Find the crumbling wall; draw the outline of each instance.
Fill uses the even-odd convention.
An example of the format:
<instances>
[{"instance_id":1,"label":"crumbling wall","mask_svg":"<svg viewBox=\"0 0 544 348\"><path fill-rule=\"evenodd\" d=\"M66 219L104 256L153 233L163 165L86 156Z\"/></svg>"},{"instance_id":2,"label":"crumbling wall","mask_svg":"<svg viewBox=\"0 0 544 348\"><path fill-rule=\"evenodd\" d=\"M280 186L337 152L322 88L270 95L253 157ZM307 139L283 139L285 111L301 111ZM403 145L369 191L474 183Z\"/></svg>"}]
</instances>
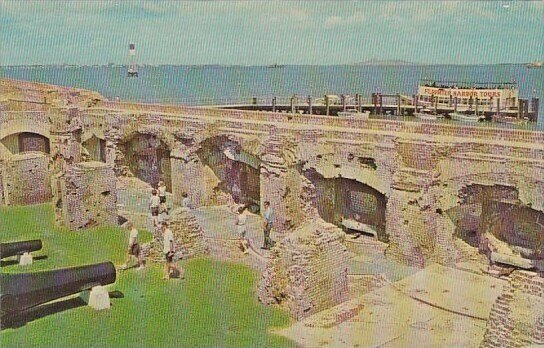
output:
<instances>
[{"instance_id":1,"label":"crumbling wall","mask_svg":"<svg viewBox=\"0 0 544 348\"><path fill-rule=\"evenodd\" d=\"M60 177L61 191L60 200L57 204L58 209L56 213L61 214L60 219L65 225L72 229L76 230L101 225L117 225L117 208L116 179L112 167L107 164L100 162L82 162L70 167L64 175Z\"/></svg>"},{"instance_id":2,"label":"crumbling wall","mask_svg":"<svg viewBox=\"0 0 544 348\"><path fill-rule=\"evenodd\" d=\"M203 230L199 224L195 216L190 209L184 208L177 208L169 215L169 227L172 231L174 237L175 247L177 257L183 259L205 255L209 253L209 246L205 239ZM156 231L152 242L144 246L144 255L154 261L159 262L164 262L163 247L163 239L160 232Z\"/></svg>"},{"instance_id":3,"label":"crumbling wall","mask_svg":"<svg viewBox=\"0 0 544 348\"><path fill-rule=\"evenodd\" d=\"M348 299L349 294L347 273L348 267L348 252L343 243L345 234L334 225L319 220L306 223L289 234L272 249L272 255L259 285L259 300L267 305L275 304L284 305L295 319L300 320L312 314L336 305Z\"/></svg>"},{"instance_id":4,"label":"crumbling wall","mask_svg":"<svg viewBox=\"0 0 544 348\"><path fill-rule=\"evenodd\" d=\"M29 152L10 156L6 162L2 175L4 202L11 205L22 205L43 203L51 200L52 195L49 168L49 156L36 152Z\"/></svg>"},{"instance_id":5,"label":"crumbling wall","mask_svg":"<svg viewBox=\"0 0 544 348\"><path fill-rule=\"evenodd\" d=\"M540 344L544 344L544 279L537 274L532 272L518 270L513 272L510 276L509 284L503 288L503 292L497 299L491 310L484 339L480 347L483 348L498 348L523 347Z\"/></svg>"}]
</instances>

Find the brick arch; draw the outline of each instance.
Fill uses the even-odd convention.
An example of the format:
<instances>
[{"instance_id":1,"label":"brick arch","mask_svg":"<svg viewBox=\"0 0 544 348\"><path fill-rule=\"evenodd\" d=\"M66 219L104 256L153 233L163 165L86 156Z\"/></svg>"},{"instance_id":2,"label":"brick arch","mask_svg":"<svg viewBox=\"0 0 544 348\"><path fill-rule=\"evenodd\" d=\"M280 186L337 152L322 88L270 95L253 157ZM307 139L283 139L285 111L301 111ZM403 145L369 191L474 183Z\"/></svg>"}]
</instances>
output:
<instances>
[{"instance_id":1,"label":"brick arch","mask_svg":"<svg viewBox=\"0 0 544 348\"><path fill-rule=\"evenodd\" d=\"M133 138L139 135L147 135L156 137L158 139L168 147L168 150L172 151L176 146L176 142L174 134L170 131L165 129L164 127L142 126L137 126L135 127L125 128L121 130L120 134L119 143L126 143L130 142Z\"/></svg>"},{"instance_id":2,"label":"brick arch","mask_svg":"<svg viewBox=\"0 0 544 348\"><path fill-rule=\"evenodd\" d=\"M444 160L440 162L438 168L440 172L440 181L442 188L442 195L440 198L441 206L443 211L458 205L458 195L461 189L472 184L478 184L488 186L499 185L515 187L519 193L519 198L521 202L530 206L534 209L544 212L544 172L544 168L513 163L503 159L499 160L485 161L476 162L476 160L464 158L462 157Z\"/></svg>"}]
</instances>

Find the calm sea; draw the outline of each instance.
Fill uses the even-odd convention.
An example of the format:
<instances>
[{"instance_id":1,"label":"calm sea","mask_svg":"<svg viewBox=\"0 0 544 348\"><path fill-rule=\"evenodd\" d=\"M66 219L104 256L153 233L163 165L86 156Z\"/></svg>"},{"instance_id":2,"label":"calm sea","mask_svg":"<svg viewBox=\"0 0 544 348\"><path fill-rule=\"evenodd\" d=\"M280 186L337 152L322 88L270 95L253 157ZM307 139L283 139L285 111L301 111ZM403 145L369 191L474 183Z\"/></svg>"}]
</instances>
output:
<instances>
[{"instance_id":1,"label":"calm sea","mask_svg":"<svg viewBox=\"0 0 544 348\"><path fill-rule=\"evenodd\" d=\"M95 90L111 100L118 97L124 100L143 102L200 105L204 104L249 103L253 97L257 97L260 103L274 96L286 99L294 93L304 97L308 95L319 97L325 94L362 94L366 99L374 92L411 95L415 93L420 80L425 79L476 82L517 82L520 90L520 96L526 99L536 95L541 101L539 124L542 125L544 110L544 69L530 69L523 65L485 65L473 66L438 65L434 66L287 66L274 68L258 66L247 67L235 66L143 66L139 68L139 78L127 78L127 67L88 66L82 67L60 67L56 66L34 67L4 67L0 69L0 76L13 78Z\"/></svg>"}]
</instances>

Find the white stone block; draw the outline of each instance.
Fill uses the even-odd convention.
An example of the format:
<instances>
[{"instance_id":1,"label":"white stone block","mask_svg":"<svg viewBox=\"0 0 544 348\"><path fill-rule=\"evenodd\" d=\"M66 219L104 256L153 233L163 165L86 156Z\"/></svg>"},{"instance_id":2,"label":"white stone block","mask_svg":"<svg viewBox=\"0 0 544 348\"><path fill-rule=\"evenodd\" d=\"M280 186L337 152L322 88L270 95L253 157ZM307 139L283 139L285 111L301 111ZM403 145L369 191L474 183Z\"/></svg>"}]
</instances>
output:
<instances>
[{"instance_id":1,"label":"white stone block","mask_svg":"<svg viewBox=\"0 0 544 348\"><path fill-rule=\"evenodd\" d=\"M18 261L20 266L22 266L31 265L33 262L33 256L29 253L26 252L21 255L18 255Z\"/></svg>"},{"instance_id":2,"label":"white stone block","mask_svg":"<svg viewBox=\"0 0 544 348\"><path fill-rule=\"evenodd\" d=\"M83 291L80 296L90 307L96 310L110 309L110 301L109 294L106 288L102 286L96 286L89 290Z\"/></svg>"}]
</instances>

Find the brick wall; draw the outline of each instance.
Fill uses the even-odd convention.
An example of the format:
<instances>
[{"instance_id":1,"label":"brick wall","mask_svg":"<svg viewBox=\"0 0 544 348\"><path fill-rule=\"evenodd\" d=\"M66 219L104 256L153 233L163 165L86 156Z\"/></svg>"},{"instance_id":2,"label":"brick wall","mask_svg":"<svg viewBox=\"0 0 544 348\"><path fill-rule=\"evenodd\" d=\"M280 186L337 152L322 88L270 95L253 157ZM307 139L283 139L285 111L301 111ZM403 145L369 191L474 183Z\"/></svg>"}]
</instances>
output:
<instances>
[{"instance_id":1,"label":"brick wall","mask_svg":"<svg viewBox=\"0 0 544 348\"><path fill-rule=\"evenodd\" d=\"M70 167L61 179L61 210L57 213L61 213L61 220L64 224L72 229L78 230L99 225L116 225L118 217L117 213L116 180L112 167L102 162L82 162Z\"/></svg>"},{"instance_id":2,"label":"brick wall","mask_svg":"<svg viewBox=\"0 0 544 348\"><path fill-rule=\"evenodd\" d=\"M49 157L45 154L34 152L29 152L10 156L5 165L3 178L5 191L4 194L5 202L11 205L22 205L35 204L49 202L52 198L50 174L49 171Z\"/></svg>"},{"instance_id":3,"label":"brick wall","mask_svg":"<svg viewBox=\"0 0 544 348\"><path fill-rule=\"evenodd\" d=\"M271 258L264 273L259 286L259 299L266 304L279 304L286 307L290 313L295 319L300 320L312 314L334 306L348 299L349 292L347 272L348 256L346 248L343 243L345 234L333 225L318 220L301 226L286 237L273 249Z\"/></svg>"},{"instance_id":4,"label":"brick wall","mask_svg":"<svg viewBox=\"0 0 544 348\"><path fill-rule=\"evenodd\" d=\"M484 339L480 347L485 348L494 348L525 347L534 344L544 344L544 278L533 272L523 271L515 271L510 275L509 284L504 288L503 292L497 299L491 310Z\"/></svg>"}]
</instances>

